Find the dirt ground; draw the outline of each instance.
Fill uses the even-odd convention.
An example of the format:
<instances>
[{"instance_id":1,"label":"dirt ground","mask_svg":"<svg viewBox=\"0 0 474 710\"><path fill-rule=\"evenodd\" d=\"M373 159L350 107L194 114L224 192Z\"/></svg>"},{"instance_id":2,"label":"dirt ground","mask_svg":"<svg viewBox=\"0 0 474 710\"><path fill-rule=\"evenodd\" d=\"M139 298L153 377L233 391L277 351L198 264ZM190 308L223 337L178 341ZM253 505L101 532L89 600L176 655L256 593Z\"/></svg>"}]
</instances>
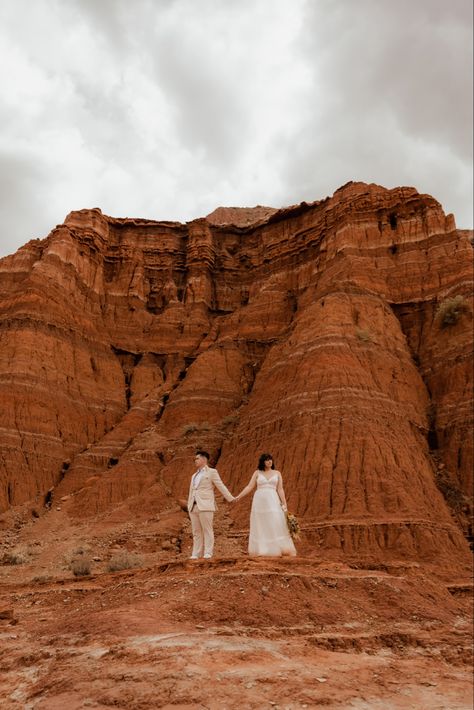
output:
<instances>
[{"instance_id":1,"label":"dirt ground","mask_svg":"<svg viewBox=\"0 0 474 710\"><path fill-rule=\"evenodd\" d=\"M185 516L175 510L155 520L133 525L113 518L79 524L58 510L32 523L4 527L2 552L23 550L23 563L0 565L0 694L2 710L68 710L117 707L132 710L160 708L221 710L237 708L282 709L316 708L468 710L472 708L471 649L472 587L468 578L445 579L417 564L400 563L376 569L319 559L307 551L293 559L247 558L241 537L234 535L224 514L218 519L216 557L209 561L189 561L189 527ZM135 568L109 573L107 560L119 550L142 554ZM92 562L90 576L74 577L70 561L85 556ZM165 528L169 539L162 540Z\"/></svg>"}]
</instances>

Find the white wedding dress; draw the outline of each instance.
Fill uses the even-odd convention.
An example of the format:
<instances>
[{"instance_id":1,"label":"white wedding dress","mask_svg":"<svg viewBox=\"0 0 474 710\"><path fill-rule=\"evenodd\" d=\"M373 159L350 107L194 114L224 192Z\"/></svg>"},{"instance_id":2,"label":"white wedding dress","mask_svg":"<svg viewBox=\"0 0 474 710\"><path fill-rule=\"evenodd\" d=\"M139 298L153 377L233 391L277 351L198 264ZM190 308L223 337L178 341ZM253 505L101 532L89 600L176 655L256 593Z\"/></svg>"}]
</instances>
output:
<instances>
[{"instance_id":1,"label":"white wedding dress","mask_svg":"<svg viewBox=\"0 0 474 710\"><path fill-rule=\"evenodd\" d=\"M277 471L268 480L263 473L258 472L256 481L257 487L253 498L250 516L249 549L249 556L280 556L284 555L295 556L296 550L287 528L286 515L282 509L280 499L277 492L278 478Z\"/></svg>"}]
</instances>

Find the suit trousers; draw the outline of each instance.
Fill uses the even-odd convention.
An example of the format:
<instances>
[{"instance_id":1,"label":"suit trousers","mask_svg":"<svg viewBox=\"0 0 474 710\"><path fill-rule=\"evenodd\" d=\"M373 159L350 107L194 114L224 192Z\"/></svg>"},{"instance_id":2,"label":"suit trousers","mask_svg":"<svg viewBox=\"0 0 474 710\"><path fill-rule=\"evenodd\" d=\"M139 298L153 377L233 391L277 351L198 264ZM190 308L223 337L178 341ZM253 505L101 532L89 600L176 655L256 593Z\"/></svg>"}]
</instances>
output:
<instances>
[{"instance_id":1,"label":"suit trousers","mask_svg":"<svg viewBox=\"0 0 474 710\"><path fill-rule=\"evenodd\" d=\"M193 546L192 557L200 557L206 555L212 556L214 544L213 521L214 511L199 511L195 503L189 514L191 522L193 539Z\"/></svg>"}]
</instances>

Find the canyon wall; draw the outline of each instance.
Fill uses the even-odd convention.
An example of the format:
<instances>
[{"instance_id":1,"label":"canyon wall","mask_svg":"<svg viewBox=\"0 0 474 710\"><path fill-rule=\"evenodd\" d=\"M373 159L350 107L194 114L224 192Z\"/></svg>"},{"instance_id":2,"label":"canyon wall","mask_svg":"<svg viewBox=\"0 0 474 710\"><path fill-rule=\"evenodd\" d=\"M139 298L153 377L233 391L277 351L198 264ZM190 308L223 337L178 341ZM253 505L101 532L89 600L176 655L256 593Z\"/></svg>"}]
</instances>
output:
<instances>
[{"instance_id":1,"label":"canyon wall","mask_svg":"<svg viewBox=\"0 0 474 710\"><path fill-rule=\"evenodd\" d=\"M472 490L472 234L457 227L436 200L411 188L387 188L351 182L323 201L286 208L222 209L186 224L110 218L97 209L74 212L44 240L34 240L0 262L0 511L31 501L40 506L52 498L72 496L71 516L83 518L126 505L132 518L167 507L186 495L195 447L209 449L224 479L235 493L248 482L261 451L270 451L283 474L289 506L300 517L307 547L353 559L398 557L464 565L469 550L461 530ZM249 500L231 509L236 531L246 531ZM445 323L439 314L456 296L458 307L453 322Z\"/></svg>"}]
</instances>

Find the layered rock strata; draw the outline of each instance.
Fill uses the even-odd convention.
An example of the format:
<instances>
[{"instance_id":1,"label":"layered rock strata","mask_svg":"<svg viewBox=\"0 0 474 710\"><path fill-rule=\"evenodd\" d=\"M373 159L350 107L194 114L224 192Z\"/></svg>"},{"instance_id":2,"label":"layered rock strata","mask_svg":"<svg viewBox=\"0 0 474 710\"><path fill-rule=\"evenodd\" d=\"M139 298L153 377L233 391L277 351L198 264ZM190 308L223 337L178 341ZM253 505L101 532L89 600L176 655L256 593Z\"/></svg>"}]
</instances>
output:
<instances>
[{"instance_id":1,"label":"layered rock strata","mask_svg":"<svg viewBox=\"0 0 474 710\"><path fill-rule=\"evenodd\" d=\"M323 201L277 210L258 208L256 214L220 211L186 224L110 218L97 209L74 212L44 240L31 242L0 262L0 432L1 510L27 501L72 495L71 515L88 516L126 504L133 515L161 508L185 495L194 447L207 447L234 492L247 483L261 451L270 450L283 473L290 506L301 518L307 546L351 558L399 556L459 565L466 559L467 546L450 508L437 486L435 461L441 462L464 510L472 483L472 249L468 232L459 230L434 199L411 188L387 189L351 182ZM440 305L455 296L462 297L463 308L457 321L444 328L438 315ZM247 529L248 504L231 509L238 529Z\"/></svg>"}]
</instances>

